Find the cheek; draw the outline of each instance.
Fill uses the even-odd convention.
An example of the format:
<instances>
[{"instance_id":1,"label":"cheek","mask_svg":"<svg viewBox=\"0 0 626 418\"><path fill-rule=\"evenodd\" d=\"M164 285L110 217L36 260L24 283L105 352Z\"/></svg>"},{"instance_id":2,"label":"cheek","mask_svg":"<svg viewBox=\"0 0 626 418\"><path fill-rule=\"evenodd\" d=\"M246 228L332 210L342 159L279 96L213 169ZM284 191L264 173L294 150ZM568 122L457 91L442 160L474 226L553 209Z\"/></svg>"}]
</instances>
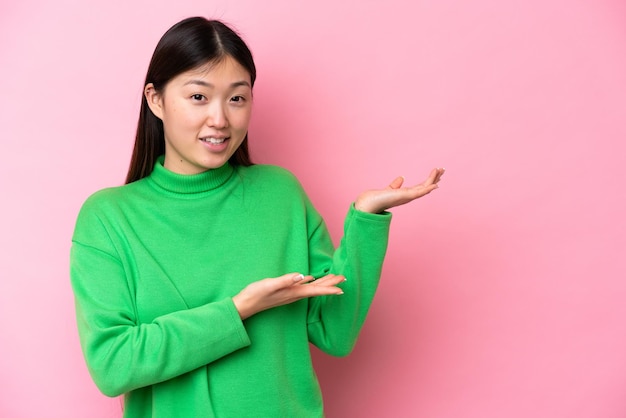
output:
<instances>
[{"instance_id":1,"label":"cheek","mask_svg":"<svg viewBox=\"0 0 626 418\"><path fill-rule=\"evenodd\" d=\"M176 129L195 129L203 124L204 120L198 113L192 110L186 109L179 107L173 106L168 113L167 119L163 122L171 127L176 127Z\"/></svg>"},{"instance_id":2,"label":"cheek","mask_svg":"<svg viewBox=\"0 0 626 418\"><path fill-rule=\"evenodd\" d=\"M235 128L242 131L247 131L251 116L251 112L249 110L245 111L239 112L232 116L231 125Z\"/></svg>"}]
</instances>

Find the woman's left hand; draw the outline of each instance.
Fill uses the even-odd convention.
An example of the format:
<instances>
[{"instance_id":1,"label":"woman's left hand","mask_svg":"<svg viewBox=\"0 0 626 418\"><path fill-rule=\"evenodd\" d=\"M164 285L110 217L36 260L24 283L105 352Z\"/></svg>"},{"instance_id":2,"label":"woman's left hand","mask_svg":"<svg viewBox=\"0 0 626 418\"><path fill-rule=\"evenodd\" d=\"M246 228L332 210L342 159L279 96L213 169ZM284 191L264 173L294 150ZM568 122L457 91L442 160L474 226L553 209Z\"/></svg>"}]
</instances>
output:
<instances>
[{"instance_id":1,"label":"woman's left hand","mask_svg":"<svg viewBox=\"0 0 626 418\"><path fill-rule=\"evenodd\" d=\"M427 179L423 182L417 185L410 187L401 187L404 181L404 177L398 177L394 180L385 189L377 190L369 190L364 192L359 195L355 202L355 209L365 212L374 213L379 213L390 208L408 203L427 194L436 189L441 178L444 173L444 168L434 168L431 172Z\"/></svg>"}]
</instances>

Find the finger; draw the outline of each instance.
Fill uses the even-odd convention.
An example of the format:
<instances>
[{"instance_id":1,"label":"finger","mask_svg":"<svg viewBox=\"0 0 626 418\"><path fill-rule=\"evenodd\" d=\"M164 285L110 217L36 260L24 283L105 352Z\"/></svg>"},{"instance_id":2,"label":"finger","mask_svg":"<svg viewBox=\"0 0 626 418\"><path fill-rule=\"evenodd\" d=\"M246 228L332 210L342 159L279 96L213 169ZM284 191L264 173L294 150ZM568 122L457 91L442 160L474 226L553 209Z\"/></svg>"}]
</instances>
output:
<instances>
[{"instance_id":1,"label":"finger","mask_svg":"<svg viewBox=\"0 0 626 418\"><path fill-rule=\"evenodd\" d=\"M280 288L297 285L305 284L314 280L315 280L315 277L309 275L305 275L301 273L290 273L283 276L275 278L278 282L278 288Z\"/></svg>"},{"instance_id":2,"label":"finger","mask_svg":"<svg viewBox=\"0 0 626 418\"><path fill-rule=\"evenodd\" d=\"M302 285L302 284L306 284L315 280L314 276L308 275L307 276L303 276L303 278L297 282L297 284Z\"/></svg>"},{"instance_id":3,"label":"finger","mask_svg":"<svg viewBox=\"0 0 626 418\"><path fill-rule=\"evenodd\" d=\"M403 176L399 176L392 181L389 186L392 189L397 189L401 187L405 180Z\"/></svg>"},{"instance_id":4,"label":"finger","mask_svg":"<svg viewBox=\"0 0 626 418\"><path fill-rule=\"evenodd\" d=\"M291 277L293 282L299 282L303 280L305 276L299 273L293 273Z\"/></svg>"},{"instance_id":5,"label":"finger","mask_svg":"<svg viewBox=\"0 0 626 418\"><path fill-rule=\"evenodd\" d=\"M439 172L440 171L436 168L434 168L429 174L428 178L422 183L425 187L429 186L436 183L436 179L437 179Z\"/></svg>"},{"instance_id":6,"label":"finger","mask_svg":"<svg viewBox=\"0 0 626 418\"><path fill-rule=\"evenodd\" d=\"M278 288L282 288L291 286L295 284L300 284L311 280L311 276L305 276L300 273L290 273L276 278L275 281Z\"/></svg>"},{"instance_id":7,"label":"finger","mask_svg":"<svg viewBox=\"0 0 626 418\"><path fill-rule=\"evenodd\" d=\"M437 175L434 181L434 183L438 183L445 172L445 168L438 168L437 171Z\"/></svg>"},{"instance_id":8,"label":"finger","mask_svg":"<svg viewBox=\"0 0 626 418\"><path fill-rule=\"evenodd\" d=\"M286 289L290 287L294 287L302 285L314 280L313 276L308 275L306 276L300 273L290 273L279 277L271 279L265 279L273 291L278 291L282 289Z\"/></svg>"},{"instance_id":9,"label":"finger","mask_svg":"<svg viewBox=\"0 0 626 418\"><path fill-rule=\"evenodd\" d=\"M347 280L346 279L343 275L328 274L312 283L311 285L322 286L334 286Z\"/></svg>"},{"instance_id":10,"label":"finger","mask_svg":"<svg viewBox=\"0 0 626 418\"><path fill-rule=\"evenodd\" d=\"M428 185L424 184L417 185L407 189L407 202L415 199L419 198L428 194L439 187L436 183Z\"/></svg>"},{"instance_id":11,"label":"finger","mask_svg":"<svg viewBox=\"0 0 626 418\"><path fill-rule=\"evenodd\" d=\"M298 298L310 297L328 295L338 295L343 294L343 290L337 286L325 285L316 285L314 281L312 284L298 287Z\"/></svg>"}]
</instances>

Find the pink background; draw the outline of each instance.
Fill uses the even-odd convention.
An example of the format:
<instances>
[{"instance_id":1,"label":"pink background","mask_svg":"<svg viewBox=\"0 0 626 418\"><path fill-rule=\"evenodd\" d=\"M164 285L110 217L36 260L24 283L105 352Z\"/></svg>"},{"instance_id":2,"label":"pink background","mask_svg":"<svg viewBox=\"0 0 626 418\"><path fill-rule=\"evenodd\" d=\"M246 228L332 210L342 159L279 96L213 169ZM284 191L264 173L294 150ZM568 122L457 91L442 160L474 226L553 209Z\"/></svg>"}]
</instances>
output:
<instances>
[{"instance_id":1,"label":"pink background","mask_svg":"<svg viewBox=\"0 0 626 418\"><path fill-rule=\"evenodd\" d=\"M383 186L396 175L405 175L409 183L420 182L434 165L448 168L440 189L425 199L395 210L389 252L380 289L354 354L339 360L314 352L329 417L524 418L621 418L626 416L626 201L624 192L626 151L626 2L615 0L437 0L200 1L3 1L0 5L0 111L2 216L0 222L0 417L120 417L120 401L102 396L90 380L78 344L68 272L68 254L75 217L83 200L95 190L123 182L131 150L144 74L153 49L162 33L177 20L192 15L222 18L239 29L252 47L259 70L251 137L255 161L283 165L298 175L338 241L346 208L361 189Z\"/></svg>"}]
</instances>

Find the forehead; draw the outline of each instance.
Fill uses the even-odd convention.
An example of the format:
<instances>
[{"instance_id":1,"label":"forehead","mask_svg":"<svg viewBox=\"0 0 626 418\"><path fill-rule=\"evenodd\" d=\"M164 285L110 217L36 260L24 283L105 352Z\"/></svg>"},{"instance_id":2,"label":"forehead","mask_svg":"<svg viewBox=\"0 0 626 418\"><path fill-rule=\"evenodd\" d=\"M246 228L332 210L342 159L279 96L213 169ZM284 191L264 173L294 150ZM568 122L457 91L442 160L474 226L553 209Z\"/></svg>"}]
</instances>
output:
<instances>
[{"instance_id":1,"label":"forehead","mask_svg":"<svg viewBox=\"0 0 626 418\"><path fill-rule=\"evenodd\" d=\"M247 70L233 58L228 55L216 61L211 61L193 69L187 71L180 74L174 79L183 84L187 83L191 80L201 80L215 86L222 84L230 85L234 83L238 83L244 81L250 84L251 80L251 76Z\"/></svg>"}]
</instances>

